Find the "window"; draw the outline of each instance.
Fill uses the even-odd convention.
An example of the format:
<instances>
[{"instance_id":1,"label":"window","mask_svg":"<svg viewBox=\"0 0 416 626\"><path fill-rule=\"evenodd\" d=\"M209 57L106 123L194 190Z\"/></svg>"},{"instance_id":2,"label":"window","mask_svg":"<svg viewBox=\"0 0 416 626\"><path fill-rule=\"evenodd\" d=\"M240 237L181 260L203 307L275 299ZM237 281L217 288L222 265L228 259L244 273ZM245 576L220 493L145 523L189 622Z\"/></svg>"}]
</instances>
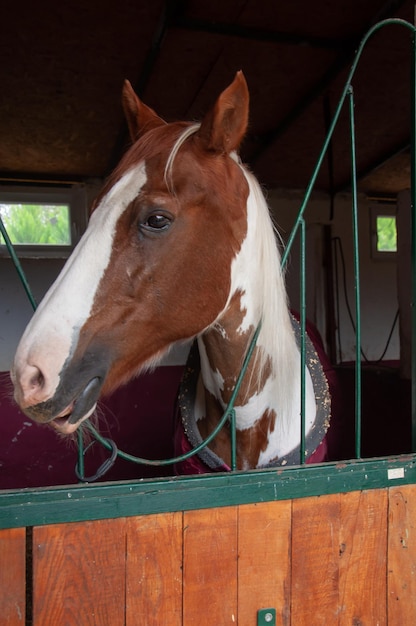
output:
<instances>
[{"instance_id":1,"label":"window","mask_svg":"<svg viewBox=\"0 0 416 626\"><path fill-rule=\"evenodd\" d=\"M77 185L66 188L16 188L4 190L0 189L0 214L9 237L19 256L40 258L45 257L68 257L86 227L86 202L83 186ZM7 256L8 252L3 238L0 234L0 256Z\"/></svg>"},{"instance_id":2,"label":"window","mask_svg":"<svg viewBox=\"0 0 416 626\"><path fill-rule=\"evenodd\" d=\"M376 219L377 243L377 252L396 252L397 250L396 216L391 215L387 216L383 215L378 215Z\"/></svg>"},{"instance_id":3,"label":"window","mask_svg":"<svg viewBox=\"0 0 416 626\"><path fill-rule=\"evenodd\" d=\"M372 257L378 259L382 258L386 259L393 258L397 252L397 236L396 213L396 205L379 203L371 207L371 228L372 250Z\"/></svg>"},{"instance_id":4,"label":"window","mask_svg":"<svg viewBox=\"0 0 416 626\"><path fill-rule=\"evenodd\" d=\"M14 245L61 245L70 246L72 242L71 233L70 208L68 204L38 204L1 202L0 207L0 214L10 239Z\"/></svg>"}]
</instances>

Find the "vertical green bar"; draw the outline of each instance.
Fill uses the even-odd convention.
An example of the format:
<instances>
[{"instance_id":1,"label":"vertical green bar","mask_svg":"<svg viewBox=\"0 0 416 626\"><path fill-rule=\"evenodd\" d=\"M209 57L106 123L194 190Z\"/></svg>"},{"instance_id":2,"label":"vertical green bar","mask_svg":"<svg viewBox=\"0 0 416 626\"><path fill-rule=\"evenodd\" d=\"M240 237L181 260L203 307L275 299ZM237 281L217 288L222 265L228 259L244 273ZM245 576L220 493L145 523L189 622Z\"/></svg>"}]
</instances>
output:
<instances>
[{"instance_id":1,"label":"vertical green bar","mask_svg":"<svg viewBox=\"0 0 416 626\"><path fill-rule=\"evenodd\" d=\"M416 217L415 213L416 209L416 110L416 34L413 30L412 39L411 87L411 212L412 243L411 262L411 277L412 282L411 293L412 323L412 423L412 451L416 453Z\"/></svg>"},{"instance_id":2,"label":"vertical green bar","mask_svg":"<svg viewBox=\"0 0 416 626\"><path fill-rule=\"evenodd\" d=\"M37 304L31 290L22 267L20 262L17 256L12 243L9 237L3 221L0 215L0 231L5 241L6 246L20 279L29 300L32 306L33 310L36 310Z\"/></svg>"},{"instance_id":3,"label":"vertical green bar","mask_svg":"<svg viewBox=\"0 0 416 626\"><path fill-rule=\"evenodd\" d=\"M358 223L358 210L357 187L356 164L355 129L354 106L354 98L351 84L348 91L350 122L351 158L352 194L353 246L354 268L355 311L356 321L356 355L355 378L355 454L356 458L361 458L361 326L360 283L359 250Z\"/></svg>"},{"instance_id":4,"label":"vertical green bar","mask_svg":"<svg viewBox=\"0 0 416 626\"><path fill-rule=\"evenodd\" d=\"M230 421L231 443L231 470L234 471L237 469L237 452L236 429L236 418L235 409L233 408L230 412L230 418L229 416Z\"/></svg>"},{"instance_id":5,"label":"vertical green bar","mask_svg":"<svg viewBox=\"0 0 416 626\"><path fill-rule=\"evenodd\" d=\"M83 432L83 428L82 426L77 430L78 448L78 471L80 476L83 477L85 476L84 457L84 447Z\"/></svg>"},{"instance_id":6,"label":"vertical green bar","mask_svg":"<svg viewBox=\"0 0 416 626\"><path fill-rule=\"evenodd\" d=\"M300 460L301 464L305 463L305 441L306 435L305 431L306 419L305 413L306 407L305 397L306 393L306 374L305 370L306 366L306 281L306 230L305 221L302 216L300 220L300 331L301 379L301 432L300 455Z\"/></svg>"}]
</instances>

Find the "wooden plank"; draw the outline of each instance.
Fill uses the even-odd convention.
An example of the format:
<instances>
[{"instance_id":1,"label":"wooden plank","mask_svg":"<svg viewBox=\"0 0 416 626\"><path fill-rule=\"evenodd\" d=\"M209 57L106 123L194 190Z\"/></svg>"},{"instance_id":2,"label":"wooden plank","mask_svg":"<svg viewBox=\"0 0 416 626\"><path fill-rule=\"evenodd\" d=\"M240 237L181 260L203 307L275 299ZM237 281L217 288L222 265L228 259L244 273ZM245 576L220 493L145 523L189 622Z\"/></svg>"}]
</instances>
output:
<instances>
[{"instance_id":1,"label":"wooden plank","mask_svg":"<svg viewBox=\"0 0 416 626\"><path fill-rule=\"evenodd\" d=\"M182 622L182 533L183 513L158 514L127 519L127 573L126 626L136 626L140 624L148 626L181 626Z\"/></svg>"},{"instance_id":2,"label":"wooden plank","mask_svg":"<svg viewBox=\"0 0 416 626\"><path fill-rule=\"evenodd\" d=\"M125 553L126 547L125 518L106 520L35 527L33 533L33 559L34 571L33 594L33 626L55 626L59 624L67 626L93 626L99 625L124 626L125 582Z\"/></svg>"},{"instance_id":3,"label":"wooden plank","mask_svg":"<svg viewBox=\"0 0 416 626\"><path fill-rule=\"evenodd\" d=\"M234 626L237 622L237 521L238 507L226 507L213 509L189 511L184 514L184 573L183 626L229 626Z\"/></svg>"},{"instance_id":4,"label":"wooden plank","mask_svg":"<svg viewBox=\"0 0 416 626\"><path fill-rule=\"evenodd\" d=\"M375 624L385 626L387 622L386 591L387 515L387 490L365 492L355 492L303 499L293 501L292 550L292 623L301 626L325 623L342 626L354 624Z\"/></svg>"},{"instance_id":5,"label":"wooden plank","mask_svg":"<svg viewBox=\"0 0 416 626\"><path fill-rule=\"evenodd\" d=\"M339 547L339 626L351 626L351 624L375 624L385 626L387 618L386 596L387 590L387 489L344 494L340 496L341 516Z\"/></svg>"},{"instance_id":6,"label":"wooden plank","mask_svg":"<svg viewBox=\"0 0 416 626\"><path fill-rule=\"evenodd\" d=\"M339 572L338 567L339 553L340 503L339 493L329 496L305 498L293 501L292 520L292 608L291 623L297 626L306 626L326 624L334 626L338 623L338 598Z\"/></svg>"},{"instance_id":7,"label":"wooden plank","mask_svg":"<svg viewBox=\"0 0 416 626\"><path fill-rule=\"evenodd\" d=\"M26 528L0 530L0 623L5 626L21 626L25 624L25 591L26 587L25 572Z\"/></svg>"},{"instance_id":8,"label":"wooden plank","mask_svg":"<svg viewBox=\"0 0 416 626\"><path fill-rule=\"evenodd\" d=\"M390 488L389 493L389 524L388 557L388 622L391 626L398 625L416 624L416 485Z\"/></svg>"},{"instance_id":9,"label":"wooden plank","mask_svg":"<svg viewBox=\"0 0 416 626\"><path fill-rule=\"evenodd\" d=\"M290 625L290 566L291 516L292 506L291 501L283 501L240 506L238 517L238 626L251 626L257 623L257 611L261 608L276 608L278 619L277 623L286 626Z\"/></svg>"}]
</instances>

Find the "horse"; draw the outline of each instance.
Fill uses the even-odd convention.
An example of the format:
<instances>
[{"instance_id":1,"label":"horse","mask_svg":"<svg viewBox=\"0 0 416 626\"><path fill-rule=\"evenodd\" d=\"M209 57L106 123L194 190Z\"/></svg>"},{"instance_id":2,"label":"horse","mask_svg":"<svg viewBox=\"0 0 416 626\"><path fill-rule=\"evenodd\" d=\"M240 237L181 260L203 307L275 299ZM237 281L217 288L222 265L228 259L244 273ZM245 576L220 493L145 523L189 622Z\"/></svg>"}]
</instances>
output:
<instances>
[{"instance_id":1,"label":"horse","mask_svg":"<svg viewBox=\"0 0 416 626\"><path fill-rule=\"evenodd\" d=\"M249 346L257 330L255 347L235 399L236 449L237 468L243 470L299 462L301 398L301 366L299 326L290 313L281 263L280 244L260 183L238 157L238 150L248 127L249 93L244 75L240 70L200 122L167 122L140 100L127 80L123 85L122 102L132 143L94 201L87 230L36 311L20 340L11 372L15 400L27 416L65 435L73 434L95 410L99 398L157 364L175 344L195 342L179 396L179 413L185 413L182 423L188 442L204 439L213 431L230 399ZM309 344L304 389L305 457L309 462L319 452L329 420L330 402L327 382L315 350ZM224 427L209 444L203 462L211 469L230 467L230 428Z\"/></svg>"}]
</instances>

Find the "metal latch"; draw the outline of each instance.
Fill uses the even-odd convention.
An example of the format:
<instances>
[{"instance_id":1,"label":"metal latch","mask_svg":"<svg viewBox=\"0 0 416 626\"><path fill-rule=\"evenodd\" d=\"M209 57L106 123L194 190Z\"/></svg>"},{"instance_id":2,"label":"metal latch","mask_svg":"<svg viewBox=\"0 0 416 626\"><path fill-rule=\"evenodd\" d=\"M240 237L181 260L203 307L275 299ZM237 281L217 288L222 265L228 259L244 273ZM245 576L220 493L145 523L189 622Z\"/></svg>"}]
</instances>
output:
<instances>
[{"instance_id":1,"label":"metal latch","mask_svg":"<svg viewBox=\"0 0 416 626\"><path fill-rule=\"evenodd\" d=\"M257 626L276 626L276 608L266 608L264 609L259 609L257 615Z\"/></svg>"}]
</instances>

